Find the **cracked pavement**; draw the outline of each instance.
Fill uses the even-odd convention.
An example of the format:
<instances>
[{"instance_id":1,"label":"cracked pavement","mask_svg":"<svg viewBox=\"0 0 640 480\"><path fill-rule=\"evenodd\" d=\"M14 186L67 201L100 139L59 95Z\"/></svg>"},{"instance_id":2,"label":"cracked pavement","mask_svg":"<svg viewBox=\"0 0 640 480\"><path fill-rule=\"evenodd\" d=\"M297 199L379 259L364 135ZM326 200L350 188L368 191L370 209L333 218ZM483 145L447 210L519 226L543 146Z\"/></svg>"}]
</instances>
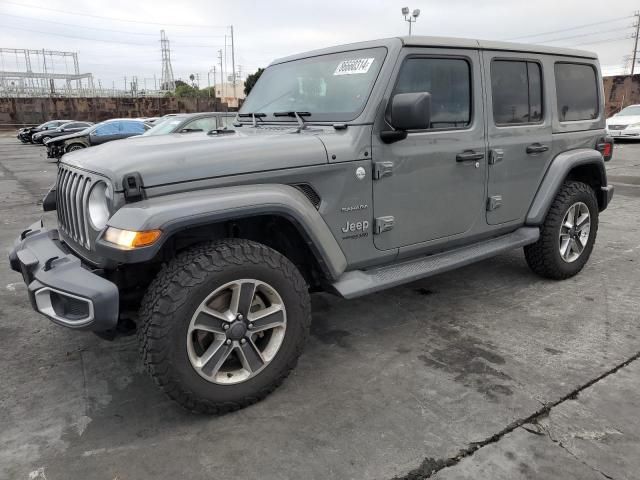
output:
<instances>
[{"instance_id":1,"label":"cracked pavement","mask_svg":"<svg viewBox=\"0 0 640 480\"><path fill-rule=\"evenodd\" d=\"M520 250L455 271L352 301L314 294L312 336L296 370L274 394L252 407L217 418L188 414L163 397L142 370L133 336L106 342L92 335L59 328L31 310L20 276L10 271L6 259L0 267L0 479L129 479L160 478L361 479L421 478L562 479L638 478L640 451L637 386L640 374L640 362L634 359L640 351L640 217L640 144L617 144L613 160L607 167L616 191L611 207L601 215L597 242L590 261L581 275L563 282L544 281L529 271ZM55 177L55 164L47 161L42 146L22 145L12 136L0 136L0 244L6 253L20 231L43 215L37 203ZM51 226L54 217L48 213L44 218Z\"/></svg>"}]
</instances>

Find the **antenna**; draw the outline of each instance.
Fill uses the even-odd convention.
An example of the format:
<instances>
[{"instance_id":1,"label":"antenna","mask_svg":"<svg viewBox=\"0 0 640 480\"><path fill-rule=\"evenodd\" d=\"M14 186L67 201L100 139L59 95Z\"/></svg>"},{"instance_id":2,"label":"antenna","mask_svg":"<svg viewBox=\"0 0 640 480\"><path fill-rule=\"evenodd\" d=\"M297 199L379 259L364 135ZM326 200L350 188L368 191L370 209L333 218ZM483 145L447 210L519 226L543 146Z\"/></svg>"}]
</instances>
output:
<instances>
[{"instance_id":1,"label":"antenna","mask_svg":"<svg viewBox=\"0 0 640 480\"><path fill-rule=\"evenodd\" d=\"M162 60L161 81L160 86L162 90L175 91L175 82L170 56L170 43L165 34L165 30L161 30L161 46Z\"/></svg>"}]
</instances>

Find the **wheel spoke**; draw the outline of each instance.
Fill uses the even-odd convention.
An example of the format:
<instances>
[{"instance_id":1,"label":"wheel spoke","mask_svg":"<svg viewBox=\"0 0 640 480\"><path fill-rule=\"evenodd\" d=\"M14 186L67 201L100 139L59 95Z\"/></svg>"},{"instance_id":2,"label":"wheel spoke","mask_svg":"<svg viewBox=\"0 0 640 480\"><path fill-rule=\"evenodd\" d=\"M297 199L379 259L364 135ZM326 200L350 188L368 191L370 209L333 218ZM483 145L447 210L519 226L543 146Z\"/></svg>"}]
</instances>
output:
<instances>
[{"instance_id":1,"label":"wheel spoke","mask_svg":"<svg viewBox=\"0 0 640 480\"><path fill-rule=\"evenodd\" d=\"M573 221L574 226L575 226L579 223L578 222L580 215L581 207L578 205L574 205L573 210L574 208L573 216L574 214Z\"/></svg>"},{"instance_id":2,"label":"wheel spoke","mask_svg":"<svg viewBox=\"0 0 640 480\"><path fill-rule=\"evenodd\" d=\"M217 333L224 333L225 331L223 327L228 321L227 317L219 312L210 309L205 307L201 309L193 323L192 329L197 330L202 330Z\"/></svg>"},{"instance_id":3,"label":"wheel spoke","mask_svg":"<svg viewBox=\"0 0 640 480\"><path fill-rule=\"evenodd\" d=\"M575 253L579 254L583 251L585 244L584 244L581 236L578 236L576 240L574 240L574 247L573 249ZM586 244L586 239L585 242Z\"/></svg>"},{"instance_id":4,"label":"wheel spoke","mask_svg":"<svg viewBox=\"0 0 640 480\"><path fill-rule=\"evenodd\" d=\"M284 325L285 318L283 310L281 305L274 305L254 314L250 314L248 318L253 326L253 331L256 332L267 330Z\"/></svg>"},{"instance_id":5,"label":"wheel spoke","mask_svg":"<svg viewBox=\"0 0 640 480\"><path fill-rule=\"evenodd\" d=\"M216 374L227 359L233 348L234 347L229 346L224 343L224 338L213 342L200 358L201 365L202 365L201 369L207 376L215 376Z\"/></svg>"},{"instance_id":6,"label":"wheel spoke","mask_svg":"<svg viewBox=\"0 0 640 480\"><path fill-rule=\"evenodd\" d=\"M575 205L571 207L570 208L567 213L564 221L563 226L570 229L574 226L574 213L576 206L575 208Z\"/></svg>"},{"instance_id":7,"label":"wheel spoke","mask_svg":"<svg viewBox=\"0 0 640 480\"><path fill-rule=\"evenodd\" d=\"M578 220L576 224L576 228L578 231L582 231L585 227L585 226L590 225L590 218L588 212L587 214L583 214Z\"/></svg>"},{"instance_id":8,"label":"wheel spoke","mask_svg":"<svg viewBox=\"0 0 640 480\"><path fill-rule=\"evenodd\" d=\"M255 294L255 284L252 282L244 282L239 284L238 284L233 288L231 301L230 304L230 310L234 315L241 314L246 318L248 314Z\"/></svg>"},{"instance_id":9,"label":"wheel spoke","mask_svg":"<svg viewBox=\"0 0 640 480\"><path fill-rule=\"evenodd\" d=\"M240 360L244 368L250 372L254 372L261 368L265 364L259 351L253 342L254 341L249 340L238 348Z\"/></svg>"},{"instance_id":10,"label":"wheel spoke","mask_svg":"<svg viewBox=\"0 0 640 480\"><path fill-rule=\"evenodd\" d=\"M561 240L560 252L562 257L566 260L572 241L570 237L566 237Z\"/></svg>"}]
</instances>

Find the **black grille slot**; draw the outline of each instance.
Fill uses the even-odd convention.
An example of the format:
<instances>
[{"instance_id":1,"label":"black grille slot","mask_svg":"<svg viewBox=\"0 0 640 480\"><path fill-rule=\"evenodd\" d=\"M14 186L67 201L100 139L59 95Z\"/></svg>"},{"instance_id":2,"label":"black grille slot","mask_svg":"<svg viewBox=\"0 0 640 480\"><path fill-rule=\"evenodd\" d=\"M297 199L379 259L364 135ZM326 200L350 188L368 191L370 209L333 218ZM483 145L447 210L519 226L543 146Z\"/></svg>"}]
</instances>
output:
<instances>
[{"instance_id":1,"label":"black grille slot","mask_svg":"<svg viewBox=\"0 0 640 480\"><path fill-rule=\"evenodd\" d=\"M306 183L300 183L302 184L297 184L291 185L301 191L309 200L314 206L317 210L320 207L321 199L317 192L314 190L312 186Z\"/></svg>"},{"instance_id":2,"label":"black grille slot","mask_svg":"<svg viewBox=\"0 0 640 480\"><path fill-rule=\"evenodd\" d=\"M61 164L58 171L57 184L57 212L59 229L83 247L89 248L89 233L86 215L86 207L89 193L92 182L91 178L82 172L74 171Z\"/></svg>"}]
</instances>

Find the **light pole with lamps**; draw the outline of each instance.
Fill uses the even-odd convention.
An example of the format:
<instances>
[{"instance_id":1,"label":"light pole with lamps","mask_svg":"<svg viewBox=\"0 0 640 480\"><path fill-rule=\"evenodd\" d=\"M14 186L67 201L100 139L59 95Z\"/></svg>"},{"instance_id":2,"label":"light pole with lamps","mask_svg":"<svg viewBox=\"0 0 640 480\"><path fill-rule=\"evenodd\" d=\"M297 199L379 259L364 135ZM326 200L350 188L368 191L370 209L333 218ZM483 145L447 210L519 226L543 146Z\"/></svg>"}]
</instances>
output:
<instances>
[{"instance_id":1,"label":"light pole with lamps","mask_svg":"<svg viewBox=\"0 0 640 480\"><path fill-rule=\"evenodd\" d=\"M420 13L420 9L414 9L410 16L409 14L410 10L407 6L402 8L402 13L404 17L404 20L409 23L409 35L411 35L412 31L412 23L415 23Z\"/></svg>"}]
</instances>

